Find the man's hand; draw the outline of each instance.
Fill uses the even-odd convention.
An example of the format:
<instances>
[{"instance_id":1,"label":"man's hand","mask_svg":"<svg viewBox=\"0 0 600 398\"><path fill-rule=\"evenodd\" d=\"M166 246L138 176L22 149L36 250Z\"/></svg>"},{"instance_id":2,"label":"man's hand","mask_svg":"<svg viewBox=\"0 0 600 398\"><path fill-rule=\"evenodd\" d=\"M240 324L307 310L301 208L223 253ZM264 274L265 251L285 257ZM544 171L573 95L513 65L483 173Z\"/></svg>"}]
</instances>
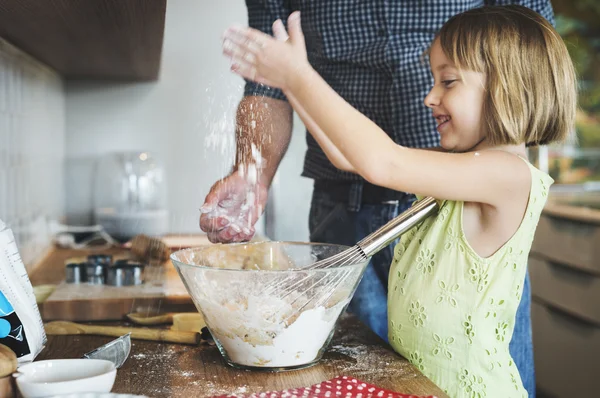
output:
<instances>
[{"instance_id":1,"label":"man's hand","mask_svg":"<svg viewBox=\"0 0 600 398\"><path fill-rule=\"evenodd\" d=\"M254 236L255 230L254 225L264 210L267 199L268 187L256 178L256 169L252 169L252 165L249 165L248 170L240 169L214 184L206 198L201 210L200 227L207 235L210 241L214 243L224 243L248 241Z\"/></svg>"}]
</instances>

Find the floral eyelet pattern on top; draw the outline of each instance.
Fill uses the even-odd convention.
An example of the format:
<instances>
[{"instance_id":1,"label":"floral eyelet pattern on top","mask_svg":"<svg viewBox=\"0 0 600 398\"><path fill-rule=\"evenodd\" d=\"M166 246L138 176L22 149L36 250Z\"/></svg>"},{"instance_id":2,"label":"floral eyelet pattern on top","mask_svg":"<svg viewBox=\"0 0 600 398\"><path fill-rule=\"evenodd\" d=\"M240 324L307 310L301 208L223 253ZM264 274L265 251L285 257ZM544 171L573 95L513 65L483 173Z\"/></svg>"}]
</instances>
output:
<instances>
[{"instance_id":1,"label":"floral eyelet pattern on top","mask_svg":"<svg viewBox=\"0 0 600 398\"><path fill-rule=\"evenodd\" d=\"M462 224L463 202L449 201L444 202L437 216L423 221L402 237L395 249L395 254L390 273L388 300L389 326L389 340L394 349L410 361L451 397L526 397L527 393L523 386L517 369L508 351L527 267L528 256L537 224L548 195L548 188L553 182L551 177L527 163L532 174L532 184L528 205L521 224L513 236L498 251L488 258L482 258L473 251L465 237Z\"/></svg>"}]
</instances>

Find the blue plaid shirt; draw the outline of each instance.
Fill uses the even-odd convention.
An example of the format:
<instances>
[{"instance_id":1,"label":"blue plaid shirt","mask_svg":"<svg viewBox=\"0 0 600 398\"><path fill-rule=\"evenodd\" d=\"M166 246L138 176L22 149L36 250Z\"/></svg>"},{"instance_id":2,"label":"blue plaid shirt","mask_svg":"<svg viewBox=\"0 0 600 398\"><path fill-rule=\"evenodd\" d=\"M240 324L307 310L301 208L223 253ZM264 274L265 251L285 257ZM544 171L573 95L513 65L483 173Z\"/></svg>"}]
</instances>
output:
<instances>
[{"instance_id":1,"label":"blue plaid shirt","mask_svg":"<svg viewBox=\"0 0 600 398\"><path fill-rule=\"evenodd\" d=\"M549 0L525 0L521 1L493 0L407 0L403 1L385 0L246 0L250 26L272 35L271 24L279 17L285 22L292 11L300 10L309 61L315 69L339 95L383 129L397 143L404 146L418 148L434 147L439 145L439 136L430 110L424 106L423 101L433 82L428 66L422 59L423 54L444 22L454 15L467 10L485 5L520 4L535 10L554 24L553 10ZM307 134L308 149L305 159L303 176L315 179L346 181L361 181L360 177L354 174L340 171L331 164L312 136ZM286 99L281 91L247 81L244 95L263 95L278 99Z\"/></svg>"}]
</instances>

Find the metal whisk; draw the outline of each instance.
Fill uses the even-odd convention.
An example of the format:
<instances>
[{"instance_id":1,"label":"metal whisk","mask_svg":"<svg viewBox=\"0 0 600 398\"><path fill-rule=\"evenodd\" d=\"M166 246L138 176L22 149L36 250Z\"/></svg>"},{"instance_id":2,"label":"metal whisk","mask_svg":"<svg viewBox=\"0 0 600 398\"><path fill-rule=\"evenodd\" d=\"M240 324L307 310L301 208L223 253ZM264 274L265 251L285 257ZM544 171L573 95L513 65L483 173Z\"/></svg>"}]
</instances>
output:
<instances>
[{"instance_id":1,"label":"metal whisk","mask_svg":"<svg viewBox=\"0 0 600 398\"><path fill-rule=\"evenodd\" d=\"M353 269L341 270L331 279L327 273L323 274L317 281L313 279L314 275L303 273L302 271L327 268L359 263L368 259L419 222L436 212L439 207L435 199L426 196L411 207L377 230L363 239L354 246L342 252L309 265L298 269L300 273L305 275L290 283L273 284L266 289L267 296L275 293L280 299L286 299L286 303L273 313L271 319L276 318L287 306L292 305L301 300L300 304L295 309L295 313L301 313L306 307L315 308L325 304L337 290L339 285L354 271ZM325 295L306 295L313 287L324 285L329 293ZM285 298L292 296L289 300ZM310 282L310 286L305 285Z\"/></svg>"},{"instance_id":2,"label":"metal whisk","mask_svg":"<svg viewBox=\"0 0 600 398\"><path fill-rule=\"evenodd\" d=\"M416 224L437 211L439 206L434 198L430 197L426 197L416 202L411 208L405 211L374 232L370 234L360 241L354 246L342 252L322 260L303 268L303 270L328 268L351 264L356 264L369 258L381 250Z\"/></svg>"}]
</instances>

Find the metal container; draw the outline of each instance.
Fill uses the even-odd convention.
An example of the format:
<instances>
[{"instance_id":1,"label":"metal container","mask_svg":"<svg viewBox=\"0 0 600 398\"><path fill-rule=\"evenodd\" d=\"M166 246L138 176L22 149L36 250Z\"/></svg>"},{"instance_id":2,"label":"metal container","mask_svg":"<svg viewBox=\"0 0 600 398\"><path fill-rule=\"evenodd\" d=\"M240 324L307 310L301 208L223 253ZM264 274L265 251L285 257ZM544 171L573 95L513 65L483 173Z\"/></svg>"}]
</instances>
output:
<instances>
[{"instance_id":1,"label":"metal container","mask_svg":"<svg viewBox=\"0 0 600 398\"><path fill-rule=\"evenodd\" d=\"M104 284L106 279L106 270L108 266L104 264L93 263L91 262L86 262L87 281L89 284L98 285Z\"/></svg>"},{"instance_id":2,"label":"metal container","mask_svg":"<svg viewBox=\"0 0 600 398\"><path fill-rule=\"evenodd\" d=\"M83 283L87 282L87 263L68 263L65 268L66 278L66 283L76 284Z\"/></svg>"},{"instance_id":3,"label":"metal container","mask_svg":"<svg viewBox=\"0 0 600 398\"><path fill-rule=\"evenodd\" d=\"M106 284L113 286L126 286L141 285L143 282L143 273L144 265L140 263L130 262L119 262L109 268L108 266L107 273Z\"/></svg>"},{"instance_id":4,"label":"metal container","mask_svg":"<svg viewBox=\"0 0 600 398\"><path fill-rule=\"evenodd\" d=\"M87 257L87 261L91 263L98 264L110 265L112 262L112 255L106 254L96 254L92 255L88 255Z\"/></svg>"}]
</instances>

